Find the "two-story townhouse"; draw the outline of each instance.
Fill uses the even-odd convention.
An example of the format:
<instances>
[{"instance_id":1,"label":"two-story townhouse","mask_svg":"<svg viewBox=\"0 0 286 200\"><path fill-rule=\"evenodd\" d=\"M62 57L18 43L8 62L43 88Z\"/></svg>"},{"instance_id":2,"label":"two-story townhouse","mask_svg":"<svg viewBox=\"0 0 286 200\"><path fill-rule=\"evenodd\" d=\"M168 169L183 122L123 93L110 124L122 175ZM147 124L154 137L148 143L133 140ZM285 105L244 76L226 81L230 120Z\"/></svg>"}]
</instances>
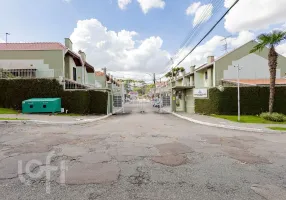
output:
<instances>
[{"instance_id":1,"label":"two-story townhouse","mask_svg":"<svg viewBox=\"0 0 286 200\"><path fill-rule=\"evenodd\" d=\"M95 85L94 69L92 65L87 62L85 53L80 50L78 54L73 51L73 45L70 39L66 37L65 42L65 46L57 42L48 42L26 43L0 43L0 69L4 72L11 74L13 76L27 78L57 78L55 79L63 78L68 81L84 85Z\"/></svg>"},{"instance_id":2,"label":"two-story townhouse","mask_svg":"<svg viewBox=\"0 0 286 200\"><path fill-rule=\"evenodd\" d=\"M269 85L269 79L270 77L268 63L268 55L269 49L265 48L260 52L250 53L250 50L258 43L255 41L251 41L216 59L212 56L207 57L207 62L197 68L191 67L190 72L181 76L175 81L172 84L172 111L179 111L191 113L194 113L194 98L193 93L195 89L207 89L212 87L225 86L232 86L237 84L237 75L238 77L237 65L241 69L239 70L240 84L243 86L252 86ZM278 57L278 61L276 77L276 85L286 85L286 81L285 77L286 73L286 58L280 54Z\"/></svg>"}]
</instances>

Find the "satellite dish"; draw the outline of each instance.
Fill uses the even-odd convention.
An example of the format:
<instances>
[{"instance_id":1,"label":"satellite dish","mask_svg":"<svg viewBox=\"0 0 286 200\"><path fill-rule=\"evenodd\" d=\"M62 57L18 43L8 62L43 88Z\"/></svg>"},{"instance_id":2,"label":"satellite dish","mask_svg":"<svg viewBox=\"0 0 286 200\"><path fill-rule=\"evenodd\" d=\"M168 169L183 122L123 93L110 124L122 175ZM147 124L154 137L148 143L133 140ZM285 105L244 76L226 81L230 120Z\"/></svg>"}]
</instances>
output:
<instances>
[{"instance_id":1,"label":"satellite dish","mask_svg":"<svg viewBox=\"0 0 286 200\"><path fill-rule=\"evenodd\" d=\"M220 85L216 88L220 91L223 92L224 91L224 87L221 85Z\"/></svg>"}]
</instances>

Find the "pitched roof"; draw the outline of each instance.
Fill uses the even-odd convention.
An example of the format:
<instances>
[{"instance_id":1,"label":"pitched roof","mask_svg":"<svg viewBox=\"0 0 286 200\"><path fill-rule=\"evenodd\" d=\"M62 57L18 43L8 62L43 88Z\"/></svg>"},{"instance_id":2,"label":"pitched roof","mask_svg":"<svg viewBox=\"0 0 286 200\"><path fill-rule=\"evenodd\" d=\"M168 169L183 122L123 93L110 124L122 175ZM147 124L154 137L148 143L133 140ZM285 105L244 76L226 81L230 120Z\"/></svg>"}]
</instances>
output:
<instances>
[{"instance_id":1,"label":"pitched roof","mask_svg":"<svg viewBox=\"0 0 286 200\"><path fill-rule=\"evenodd\" d=\"M241 84L250 85L269 85L270 83L270 79L242 79L238 82ZM284 78L280 79L276 79L276 85L286 85L286 79L282 79ZM225 79L227 80L222 80L224 81L232 83L237 83L237 80L233 79Z\"/></svg>"},{"instance_id":2,"label":"pitched roof","mask_svg":"<svg viewBox=\"0 0 286 200\"><path fill-rule=\"evenodd\" d=\"M56 42L39 42L35 43L0 43L0 50L36 50L63 50L68 48L66 47L60 43Z\"/></svg>"},{"instance_id":3,"label":"pitched roof","mask_svg":"<svg viewBox=\"0 0 286 200\"><path fill-rule=\"evenodd\" d=\"M236 48L235 48L232 50L216 58L215 59L214 61L210 63L206 63L202 65L195 69L195 71L200 71L198 70L204 69L210 67L216 62L226 56L230 54L244 46L250 43L256 43L256 44L258 43L254 40L250 40L250 41Z\"/></svg>"},{"instance_id":4,"label":"pitched roof","mask_svg":"<svg viewBox=\"0 0 286 200\"><path fill-rule=\"evenodd\" d=\"M87 62L85 62L86 69L88 73L93 73L94 71L95 73L94 68L92 65Z\"/></svg>"},{"instance_id":5,"label":"pitched roof","mask_svg":"<svg viewBox=\"0 0 286 200\"><path fill-rule=\"evenodd\" d=\"M104 76L104 72L99 71L95 71L95 75L98 76Z\"/></svg>"}]
</instances>

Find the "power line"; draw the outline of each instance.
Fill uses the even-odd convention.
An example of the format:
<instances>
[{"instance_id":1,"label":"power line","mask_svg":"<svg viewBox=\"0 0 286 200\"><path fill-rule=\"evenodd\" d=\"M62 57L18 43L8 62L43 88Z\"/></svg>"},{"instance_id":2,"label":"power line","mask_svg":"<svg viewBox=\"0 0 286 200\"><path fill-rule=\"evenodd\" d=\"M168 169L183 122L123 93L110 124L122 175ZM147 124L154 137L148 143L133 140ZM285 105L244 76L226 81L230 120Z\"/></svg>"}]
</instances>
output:
<instances>
[{"instance_id":1,"label":"power line","mask_svg":"<svg viewBox=\"0 0 286 200\"><path fill-rule=\"evenodd\" d=\"M221 21L229 12L239 1L240 0L236 0L233 4L224 14L215 24L207 33L196 45L192 48L186 56L184 56L184 58L180 61L178 63L175 67L177 67L179 65L192 53L200 44L214 29Z\"/></svg>"},{"instance_id":2,"label":"power line","mask_svg":"<svg viewBox=\"0 0 286 200\"><path fill-rule=\"evenodd\" d=\"M168 68L168 66L170 63L171 59L175 60L175 57L178 57L179 53L186 47L187 47L191 40L194 35L197 34L197 30L199 30L199 28L203 26L204 27L206 23L199 23L199 24L195 26L195 27L191 29L185 38L180 46L180 47L176 52L166 64L166 67L164 71ZM207 15L209 11L208 9L204 9L203 13L199 16L201 16L199 20L200 21L205 21L208 16ZM218 1L222 1L221 0L217 0L215 1L217 2L212 4L217 4ZM218 7L217 5L216 8Z\"/></svg>"},{"instance_id":3,"label":"power line","mask_svg":"<svg viewBox=\"0 0 286 200\"><path fill-rule=\"evenodd\" d=\"M189 46L192 41L202 32L201 29L204 29L209 23L210 22L205 22L208 16L209 11L210 11L209 9L205 9L201 15L200 19L197 21L202 21L192 29L191 30L188 35L184 40L180 47L177 51L174 56L172 56L170 60L166 63L166 66L163 73L165 73L169 71L170 69L170 64L172 65L171 61L176 59L179 58L184 49ZM222 5L224 1L220 0L215 0L217 1L212 2L214 9L212 12L212 14L213 16L221 10L222 10L223 5L222 7L221 3Z\"/></svg>"}]
</instances>

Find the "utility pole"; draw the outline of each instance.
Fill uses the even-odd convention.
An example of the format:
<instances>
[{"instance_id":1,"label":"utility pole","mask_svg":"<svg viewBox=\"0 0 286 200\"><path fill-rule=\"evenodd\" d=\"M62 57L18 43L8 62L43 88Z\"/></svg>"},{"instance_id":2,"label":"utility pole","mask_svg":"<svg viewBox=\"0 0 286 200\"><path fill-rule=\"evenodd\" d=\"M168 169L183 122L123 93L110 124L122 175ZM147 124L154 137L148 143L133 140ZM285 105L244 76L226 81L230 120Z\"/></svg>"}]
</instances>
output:
<instances>
[{"instance_id":1,"label":"utility pole","mask_svg":"<svg viewBox=\"0 0 286 200\"><path fill-rule=\"evenodd\" d=\"M233 66L237 68L237 88L238 102L238 121L240 121L240 72L241 68L238 64L237 66Z\"/></svg>"},{"instance_id":2,"label":"utility pole","mask_svg":"<svg viewBox=\"0 0 286 200\"><path fill-rule=\"evenodd\" d=\"M105 67L103 68L102 68L104 75L104 87L107 88L108 87L107 82L107 77L106 79L107 73L107 68Z\"/></svg>"},{"instance_id":3,"label":"utility pole","mask_svg":"<svg viewBox=\"0 0 286 200\"><path fill-rule=\"evenodd\" d=\"M159 101L159 111L161 114L161 108L162 100L161 87L162 87L161 78L160 79L160 87L159 98L160 96Z\"/></svg>"},{"instance_id":4,"label":"utility pole","mask_svg":"<svg viewBox=\"0 0 286 200\"><path fill-rule=\"evenodd\" d=\"M8 35L12 35L9 33L5 33L6 35L6 43L8 43Z\"/></svg>"},{"instance_id":5,"label":"utility pole","mask_svg":"<svg viewBox=\"0 0 286 200\"><path fill-rule=\"evenodd\" d=\"M172 77L171 84L173 80L173 66L174 62L172 57L171 59L172 65L171 71Z\"/></svg>"},{"instance_id":6,"label":"utility pole","mask_svg":"<svg viewBox=\"0 0 286 200\"><path fill-rule=\"evenodd\" d=\"M155 73L153 73L153 77L154 89L154 99L156 95L156 77Z\"/></svg>"}]
</instances>

